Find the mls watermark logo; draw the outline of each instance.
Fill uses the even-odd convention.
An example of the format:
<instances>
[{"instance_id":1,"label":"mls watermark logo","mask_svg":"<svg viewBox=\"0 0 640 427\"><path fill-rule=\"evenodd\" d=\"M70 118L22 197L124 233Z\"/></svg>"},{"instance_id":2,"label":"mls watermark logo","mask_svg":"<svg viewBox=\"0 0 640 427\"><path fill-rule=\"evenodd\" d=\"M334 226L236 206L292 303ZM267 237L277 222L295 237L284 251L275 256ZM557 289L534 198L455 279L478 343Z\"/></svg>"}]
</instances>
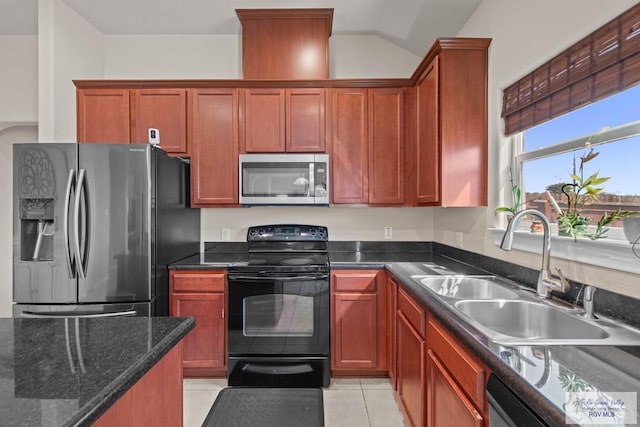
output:
<instances>
[{"instance_id":1,"label":"mls watermark logo","mask_svg":"<svg viewBox=\"0 0 640 427\"><path fill-rule=\"evenodd\" d=\"M637 392L565 392L565 403L564 407L566 416L565 422L568 424L579 423L577 424L588 425L592 424L603 425L635 424L638 422L637 417Z\"/></svg>"}]
</instances>

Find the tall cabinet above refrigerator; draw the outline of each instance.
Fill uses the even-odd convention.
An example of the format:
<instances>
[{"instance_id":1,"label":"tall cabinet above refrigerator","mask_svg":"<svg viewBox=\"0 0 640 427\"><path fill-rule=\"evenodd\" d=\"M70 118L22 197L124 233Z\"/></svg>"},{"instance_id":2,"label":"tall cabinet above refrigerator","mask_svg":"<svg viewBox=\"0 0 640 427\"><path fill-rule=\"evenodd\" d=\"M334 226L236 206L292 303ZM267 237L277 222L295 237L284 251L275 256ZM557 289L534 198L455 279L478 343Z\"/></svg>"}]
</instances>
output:
<instances>
[{"instance_id":1,"label":"tall cabinet above refrigerator","mask_svg":"<svg viewBox=\"0 0 640 427\"><path fill-rule=\"evenodd\" d=\"M170 157L163 151L149 145L109 144L36 144L14 144L13 288L14 302L14 316L57 316L168 315L168 264L200 251L200 211L189 207L189 165L181 159Z\"/></svg>"}]
</instances>

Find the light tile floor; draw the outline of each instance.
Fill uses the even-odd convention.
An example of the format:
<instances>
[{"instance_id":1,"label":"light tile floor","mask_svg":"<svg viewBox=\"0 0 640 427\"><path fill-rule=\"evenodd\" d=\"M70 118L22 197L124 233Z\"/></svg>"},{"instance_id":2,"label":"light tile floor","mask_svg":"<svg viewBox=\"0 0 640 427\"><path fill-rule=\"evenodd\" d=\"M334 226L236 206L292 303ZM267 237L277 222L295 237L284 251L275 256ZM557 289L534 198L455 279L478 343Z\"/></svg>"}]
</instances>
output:
<instances>
[{"instance_id":1,"label":"light tile floor","mask_svg":"<svg viewBox=\"0 0 640 427\"><path fill-rule=\"evenodd\" d=\"M389 379L332 379L330 386L323 390L324 404L325 427L403 427L404 423L403 417L395 401ZM226 386L226 379L185 379L183 385L183 393L184 427L200 427L219 392Z\"/></svg>"}]
</instances>

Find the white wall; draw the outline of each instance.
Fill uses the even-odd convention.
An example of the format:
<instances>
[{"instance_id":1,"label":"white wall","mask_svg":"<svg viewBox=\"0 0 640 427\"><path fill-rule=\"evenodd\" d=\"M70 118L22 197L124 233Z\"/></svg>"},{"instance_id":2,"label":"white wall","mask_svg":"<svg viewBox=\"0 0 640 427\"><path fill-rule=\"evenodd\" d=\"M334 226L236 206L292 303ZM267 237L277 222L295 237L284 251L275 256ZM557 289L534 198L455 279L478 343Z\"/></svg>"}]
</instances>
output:
<instances>
[{"instance_id":1,"label":"white wall","mask_svg":"<svg viewBox=\"0 0 640 427\"><path fill-rule=\"evenodd\" d=\"M506 173L510 162L509 143L503 133L503 122L500 117L503 89L611 19L638 2L630 0L610 1L605 8L600 0L539 0L535 2L524 0L484 0L457 36L492 37L489 55L489 205L487 209L436 209L434 213L434 236L437 241L455 246L456 232L463 232L463 248L534 268L540 268L540 255L515 251L505 252L497 248L487 230L495 225L497 220L492 209L504 202L505 187L509 185ZM560 267L569 278L635 296L640 297L640 289L632 284L638 283L638 276L568 261L553 260L552 265Z\"/></svg>"},{"instance_id":2,"label":"white wall","mask_svg":"<svg viewBox=\"0 0 640 427\"><path fill-rule=\"evenodd\" d=\"M0 85L0 130L3 123L20 122L37 122L38 116L38 41L37 36L0 36Z\"/></svg>"},{"instance_id":3,"label":"white wall","mask_svg":"<svg viewBox=\"0 0 640 427\"><path fill-rule=\"evenodd\" d=\"M422 58L391 43L375 35L366 35L332 35L329 40L329 56L330 78L407 78L411 76Z\"/></svg>"},{"instance_id":4,"label":"white wall","mask_svg":"<svg viewBox=\"0 0 640 427\"><path fill-rule=\"evenodd\" d=\"M76 142L76 104L75 87L71 81L75 79L95 79L104 77L104 43L102 34L60 0L40 0L38 16L39 63L39 141L44 142Z\"/></svg>"},{"instance_id":5,"label":"white wall","mask_svg":"<svg viewBox=\"0 0 640 427\"><path fill-rule=\"evenodd\" d=\"M236 35L146 36L112 36L105 36L105 77L109 79L235 79L241 77L240 37Z\"/></svg>"},{"instance_id":6,"label":"white wall","mask_svg":"<svg viewBox=\"0 0 640 427\"><path fill-rule=\"evenodd\" d=\"M117 79L233 79L242 77L241 37L236 35L200 36L195 35L181 36L161 36L120 35L116 36L105 36L105 78ZM406 78L411 75L422 58L396 46L375 35L333 35L329 40L329 62L331 78Z\"/></svg>"},{"instance_id":7,"label":"white wall","mask_svg":"<svg viewBox=\"0 0 640 427\"><path fill-rule=\"evenodd\" d=\"M340 207L321 208L305 207L290 208L280 207L256 207L252 208L236 208L202 209L201 241L221 241L221 228L231 228L231 241L245 241L248 226L263 224L296 223L328 226L331 240L384 240L384 226L392 227L393 241L433 241L432 222L432 208L390 208Z\"/></svg>"}]
</instances>

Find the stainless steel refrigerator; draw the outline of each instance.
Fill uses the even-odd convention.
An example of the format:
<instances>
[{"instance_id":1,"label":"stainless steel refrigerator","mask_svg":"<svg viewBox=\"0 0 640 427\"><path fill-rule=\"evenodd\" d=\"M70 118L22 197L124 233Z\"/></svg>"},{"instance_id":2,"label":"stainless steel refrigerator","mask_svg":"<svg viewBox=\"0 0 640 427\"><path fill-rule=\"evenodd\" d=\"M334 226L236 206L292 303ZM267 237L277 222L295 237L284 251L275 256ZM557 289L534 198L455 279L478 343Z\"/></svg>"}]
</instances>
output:
<instances>
[{"instance_id":1,"label":"stainless steel refrigerator","mask_svg":"<svg viewBox=\"0 0 640 427\"><path fill-rule=\"evenodd\" d=\"M167 156L165 152L149 145L36 143L14 145L13 283L14 315L26 317L57 316L168 315L168 264L200 251L200 211L189 207L189 166L184 160Z\"/></svg>"}]
</instances>

